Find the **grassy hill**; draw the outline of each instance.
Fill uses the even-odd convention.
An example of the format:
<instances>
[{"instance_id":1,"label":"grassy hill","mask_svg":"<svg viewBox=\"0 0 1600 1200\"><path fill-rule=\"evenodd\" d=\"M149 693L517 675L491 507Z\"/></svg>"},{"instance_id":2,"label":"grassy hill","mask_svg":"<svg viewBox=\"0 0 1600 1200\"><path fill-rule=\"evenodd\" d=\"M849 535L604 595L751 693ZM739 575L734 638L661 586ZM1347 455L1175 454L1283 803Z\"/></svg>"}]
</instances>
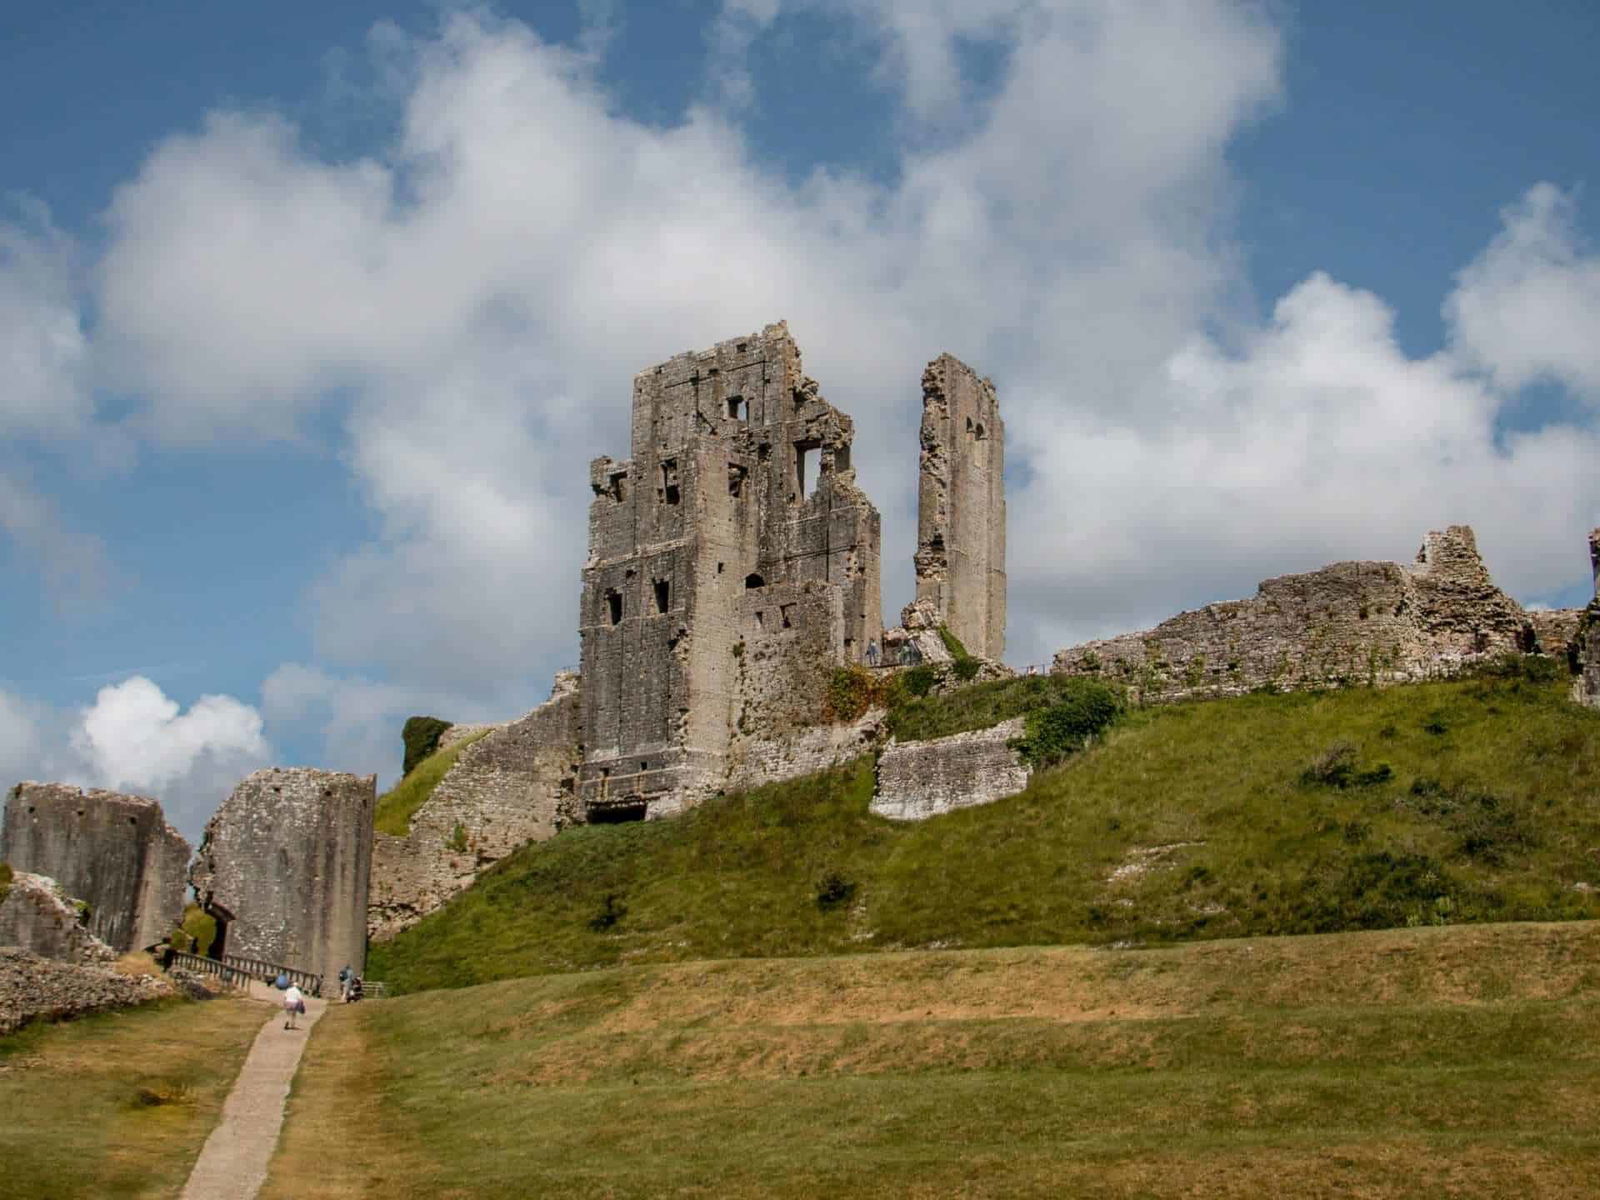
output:
<instances>
[{"instance_id":1,"label":"grassy hill","mask_svg":"<svg viewBox=\"0 0 1600 1200\"><path fill-rule=\"evenodd\" d=\"M643 965L525 979L329 1011L309 1046L264 1197L605 1196L1112 1197L1194 1195L1221 1197L1588 1197L1600 1172L1599 923L1418 928L1130 950L1057 947Z\"/></svg>"},{"instance_id":2,"label":"grassy hill","mask_svg":"<svg viewBox=\"0 0 1600 1200\"><path fill-rule=\"evenodd\" d=\"M1253 696L1132 712L1101 743L1058 768L1038 773L1024 795L916 824L895 824L869 815L871 763L716 800L674 821L576 828L510 856L442 910L371 954L369 974L405 991L633 963L753 956L847 954L911 948L1146 942L1512 920L1561 920L1600 917L1600 714L1568 703L1563 681L1509 674L1381 690Z\"/></svg>"}]
</instances>

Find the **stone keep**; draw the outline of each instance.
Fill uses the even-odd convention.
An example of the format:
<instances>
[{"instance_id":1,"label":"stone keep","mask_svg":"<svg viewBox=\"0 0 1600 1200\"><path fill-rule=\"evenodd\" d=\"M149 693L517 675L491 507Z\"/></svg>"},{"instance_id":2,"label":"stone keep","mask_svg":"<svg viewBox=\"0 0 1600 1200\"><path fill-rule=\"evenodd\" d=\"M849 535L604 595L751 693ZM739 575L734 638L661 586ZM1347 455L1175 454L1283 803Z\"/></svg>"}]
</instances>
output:
<instances>
[{"instance_id":1,"label":"stone keep","mask_svg":"<svg viewBox=\"0 0 1600 1200\"><path fill-rule=\"evenodd\" d=\"M263 960L321 974L330 981L347 962L359 972L364 969L367 931L367 902L372 849L376 778L309 768L275 768L256 771L239 784L209 822L191 877L201 904L217 918L223 953Z\"/></svg>"},{"instance_id":2,"label":"stone keep","mask_svg":"<svg viewBox=\"0 0 1600 1200\"><path fill-rule=\"evenodd\" d=\"M166 821L160 805L154 799L53 783L22 782L8 791L0 840L0 859L14 868L54 879L65 893L90 905L89 931L120 953L154 944L176 928L182 917L190 846Z\"/></svg>"},{"instance_id":3,"label":"stone keep","mask_svg":"<svg viewBox=\"0 0 1600 1200\"><path fill-rule=\"evenodd\" d=\"M1004 492L1004 429L993 384L947 353L933 360L924 371L920 461L918 547L915 554L916 600L931 602L937 622L948 628L972 654L997 662L1003 660L1006 618L1006 512Z\"/></svg>"},{"instance_id":4,"label":"stone keep","mask_svg":"<svg viewBox=\"0 0 1600 1200\"><path fill-rule=\"evenodd\" d=\"M1592 707L1600 708L1600 527L1589 534L1589 545L1596 595L1581 617L1570 650L1575 677L1573 684L1573 698L1579 702Z\"/></svg>"},{"instance_id":5,"label":"stone keep","mask_svg":"<svg viewBox=\"0 0 1600 1200\"><path fill-rule=\"evenodd\" d=\"M879 514L857 486L851 465L852 421L824 401L784 323L700 352L683 354L639 374L634 381L631 459L600 458L590 466L593 496L581 607L582 743L579 796L583 817L600 821L677 813L725 783L733 739L758 719L760 706L819 692L828 669L860 660L881 634ZM794 646L753 669L743 656L782 643Z\"/></svg>"}]
</instances>

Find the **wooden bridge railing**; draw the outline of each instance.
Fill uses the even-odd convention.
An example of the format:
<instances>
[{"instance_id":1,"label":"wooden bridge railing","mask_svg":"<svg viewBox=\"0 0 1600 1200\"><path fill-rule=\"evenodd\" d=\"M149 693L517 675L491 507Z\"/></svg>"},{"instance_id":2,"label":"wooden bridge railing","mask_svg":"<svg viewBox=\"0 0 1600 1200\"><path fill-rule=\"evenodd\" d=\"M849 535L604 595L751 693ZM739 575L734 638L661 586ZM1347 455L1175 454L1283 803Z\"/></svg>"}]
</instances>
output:
<instances>
[{"instance_id":1,"label":"wooden bridge railing","mask_svg":"<svg viewBox=\"0 0 1600 1200\"><path fill-rule=\"evenodd\" d=\"M232 986L245 987L253 980L271 982L281 974L312 996L321 996L323 976L284 965L247 957L225 955L219 960L178 951L172 951L172 962L191 970L218 978Z\"/></svg>"}]
</instances>

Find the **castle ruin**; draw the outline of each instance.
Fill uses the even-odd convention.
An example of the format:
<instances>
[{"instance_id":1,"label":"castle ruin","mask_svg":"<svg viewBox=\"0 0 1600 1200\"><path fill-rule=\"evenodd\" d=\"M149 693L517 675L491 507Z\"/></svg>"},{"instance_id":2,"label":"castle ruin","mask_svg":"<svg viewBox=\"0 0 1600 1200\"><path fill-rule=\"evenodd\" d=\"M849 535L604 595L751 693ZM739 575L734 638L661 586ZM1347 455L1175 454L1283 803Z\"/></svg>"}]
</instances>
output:
<instances>
[{"instance_id":1,"label":"castle ruin","mask_svg":"<svg viewBox=\"0 0 1600 1200\"><path fill-rule=\"evenodd\" d=\"M1600 527L1589 534L1589 547L1594 583L1594 597L1581 616L1571 642L1570 654L1573 673L1573 700L1591 707L1600 708Z\"/></svg>"},{"instance_id":2,"label":"castle ruin","mask_svg":"<svg viewBox=\"0 0 1600 1200\"><path fill-rule=\"evenodd\" d=\"M784 323L697 353L684 353L635 376L631 459L598 458L591 466L590 544L580 611L583 746L578 792L586 820L602 821L674 814L724 785L734 736L760 718L761 707L803 700L817 693L825 670L862 661L881 637L879 514L855 482L851 459L853 422L823 399Z\"/></svg>"},{"instance_id":3,"label":"castle ruin","mask_svg":"<svg viewBox=\"0 0 1600 1200\"><path fill-rule=\"evenodd\" d=\"M16 870L50 878L67 895L87 905L89 931L115 951L123 952L155 944L176 927L182 915L190 846L168 823L158 802L149 798L55 783L22 782L8 790L0 839L0 859Z\"/></svg>"},{"instance_id":4,"label":"castle ruin","mask_svg":"<svg viewBox=\"0 0 1600 1200\"><path fill-rule=\"evenodd\" d=\"M1465 665L1510 652L1563 651L1572 621L1570 613L1530 614L1496 586L1481 558L1470 527L1453 526L1427 535L1413 565L1371 560L1335 563L1315 571L1265 580L1250 599L1213 604L1174 617L1152 629L1068 648L1055 655L1054 673L1100 676L1128 687L1133 700L1145 702L1242 693L1266 686L1287 689L1404 682L1451 675Z\"/></svg>"},{"instance_id":5,"label":"castle ruin","mask_svg":"<svg viewBox=\"0 0 1600 1200\"><path fill-rule=\"evenodd\" d=\"M971 654L997 663L1003 659L1006 619L1004 433L994 386L957 359L945 353L928 365L923 376L918 541L915 557L916 601L932 604L929 620L948 629Z\"/></svg>"},{"instance_id":6,"label":"castle ruin","mask_svg":"<svg viewBox=\"0 0 1600 1200\"><path fill-rule=\"evenodd\" d=\"M367 939L367 915L376 778L310 768L273 768L255 771L236 787L208 823L190 878L201 904L218 922L212 953L296 967L330 979L345 965L364 970Z\"/></svg>"}]
</instances>

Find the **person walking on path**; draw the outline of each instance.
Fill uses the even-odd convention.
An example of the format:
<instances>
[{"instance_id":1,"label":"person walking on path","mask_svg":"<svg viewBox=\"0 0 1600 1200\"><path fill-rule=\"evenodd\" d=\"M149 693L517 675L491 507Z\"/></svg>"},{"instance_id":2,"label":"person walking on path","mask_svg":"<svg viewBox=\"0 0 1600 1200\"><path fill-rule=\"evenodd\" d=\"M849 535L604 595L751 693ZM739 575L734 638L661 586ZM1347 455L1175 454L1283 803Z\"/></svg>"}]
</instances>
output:
<instances>
[{"instance_id":1,"label":"person walking on path","mask_svg":"<svg viewBox=\"0 0 1600 1200\"><path fill-rule=\"evenodd\" d=\"M292 1030L298 1028L296 1021L298 1016L305 1012L305 1003L303 995L298 987L292 984L283 993L282 1002L286 1018L284 1026L285 1030Z\"/></svg>"}]
</instances>

